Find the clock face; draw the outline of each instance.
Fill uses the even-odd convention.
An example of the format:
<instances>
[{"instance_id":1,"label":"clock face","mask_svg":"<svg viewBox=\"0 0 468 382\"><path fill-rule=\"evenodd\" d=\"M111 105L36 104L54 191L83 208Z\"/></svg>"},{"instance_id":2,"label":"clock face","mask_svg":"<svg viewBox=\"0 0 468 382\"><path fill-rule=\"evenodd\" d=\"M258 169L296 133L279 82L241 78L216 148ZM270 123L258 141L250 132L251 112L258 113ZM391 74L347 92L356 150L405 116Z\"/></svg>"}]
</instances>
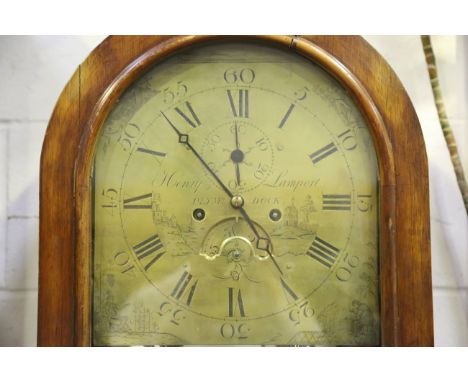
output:
<instances>
[{"instance_id":1,"label":"clock face","mask_svg":"<svg viewBox=\"0 0 468 382\"><path fill-rule=\"evenodd\" d=\"M94 199L93 250L93 344L98 345L179 345L183 344L286 345L378 345L380 341L378 254L378 175L375 152L365 121L349 95L333 77L311 61L281 49L249 43L219 43L186 50L155 66L125 91L104 123L97 146L93 174Z\"/></svg>"}]
</instances>

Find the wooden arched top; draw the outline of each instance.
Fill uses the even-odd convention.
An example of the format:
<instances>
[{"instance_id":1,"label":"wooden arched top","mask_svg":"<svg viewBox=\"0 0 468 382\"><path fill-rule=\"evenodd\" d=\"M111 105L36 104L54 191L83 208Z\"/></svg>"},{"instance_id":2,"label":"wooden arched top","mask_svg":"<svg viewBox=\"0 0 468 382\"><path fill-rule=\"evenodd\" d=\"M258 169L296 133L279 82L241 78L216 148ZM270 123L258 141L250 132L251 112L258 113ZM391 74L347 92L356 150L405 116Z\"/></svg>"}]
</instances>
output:
<instances>
[{"instance_id":1,"label":"wooden arched top","mask_svg":"<svg viewBox=\"0 0 468 382\"><path fill-rule=\"evenodd\" d=\"M99 130L113 105L123 91L154 63L184 48L203 42L232 39L246 39L284 46L316 62L333 75L349 90L368 122L379 161L380 185L380 227L382 343L386 345L413 345L429 346L433 344L433 337L428 178L427 160L420 126L409 98L395 74L381 56L360 37L326 36L158 36L112 36L103 41L79 67L61 94L49 123L42 151L40 186L40 258L38 345L89 345L91 322L91 256L90 175L93 153Z\"/></svg>"}]
</instances>

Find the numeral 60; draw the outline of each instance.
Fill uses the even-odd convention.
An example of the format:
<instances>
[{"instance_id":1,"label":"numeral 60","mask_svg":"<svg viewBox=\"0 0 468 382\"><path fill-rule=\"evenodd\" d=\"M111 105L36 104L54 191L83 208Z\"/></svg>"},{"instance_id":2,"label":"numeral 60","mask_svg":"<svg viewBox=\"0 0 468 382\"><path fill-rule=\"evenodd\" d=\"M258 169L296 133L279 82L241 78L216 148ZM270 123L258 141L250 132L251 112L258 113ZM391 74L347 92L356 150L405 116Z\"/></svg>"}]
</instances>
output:
<instances>
[{"instance_id":1,"label":"numeral 60","mask_svg":"<svg viewBox=\"0 0 468 382\"><path fill-rule=\"evenodd\" d=\"M224 78L225 82L229 84L233 84L237 82L239 79L241 83L247 84L251 84L255 79L255 73L253 69L248 68L244 68L239 70L235 69L227 69L224 73Z\"/></svg>"}]
</instances>

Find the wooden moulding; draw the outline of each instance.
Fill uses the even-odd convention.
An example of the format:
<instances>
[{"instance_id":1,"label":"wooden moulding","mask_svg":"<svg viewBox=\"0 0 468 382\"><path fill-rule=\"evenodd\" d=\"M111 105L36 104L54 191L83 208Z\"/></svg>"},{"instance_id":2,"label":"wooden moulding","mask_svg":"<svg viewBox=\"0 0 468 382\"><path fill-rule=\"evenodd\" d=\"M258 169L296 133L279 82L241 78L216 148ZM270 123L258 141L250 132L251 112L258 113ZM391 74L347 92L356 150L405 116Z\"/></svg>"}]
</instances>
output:
<instances>
[{"instance_id":1,"label":"wooden moulding","mask_svg":"<svg viewBox=\"0 0 468 382\"><path fill-rule=\"evenodd\" d=\"M99 45L79 67L63 91L53 112L46 134L42 151L40 177L40 234L38 346L91 346L91 258L91 197L90 174L94 150L99 131L114 103L126 88L156 62L180 50L202 42L230 40L257 41L289 48L319 64L335 77L349 90L367 121L372 135L379 163L380 186L379 193L380 212L379 221L380 247L382 343L386 346L433 346L433 333L428 177L427 159L421 129L411 102L396 75L380 55L360 37L347 36L111 36Z\"/></svg>"}]
</instances>

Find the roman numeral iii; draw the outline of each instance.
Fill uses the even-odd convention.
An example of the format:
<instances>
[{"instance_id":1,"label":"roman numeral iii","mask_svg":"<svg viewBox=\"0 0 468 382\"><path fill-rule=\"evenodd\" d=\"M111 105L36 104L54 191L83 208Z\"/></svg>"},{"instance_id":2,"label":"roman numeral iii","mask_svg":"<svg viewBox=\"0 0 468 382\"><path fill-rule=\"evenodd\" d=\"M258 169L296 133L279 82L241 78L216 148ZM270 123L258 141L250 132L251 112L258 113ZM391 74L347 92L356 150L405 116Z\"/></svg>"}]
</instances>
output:
<instances>
[{"instance_id":1,"label":"roman numeral iii","mask_svg":"<svg viewBox=\"0 0 468 382\"><path fill-rule=\"evenodd\" d=\"M322 210L343 211L351 211L351 194L323 194L322 197Z\"/></svg>"},{"instance_id":2,"label":"roman numeral iii","mask_svg":"<svg viewBox=\"0 0 468 382\"><path fill-rule=\"evenodd\" d=\"M237 99L228 88L227 93L232 112L234 117L249 118L249 90L245 89L239 89L237 93Z\"/></svg>"},{"instance_id":3,"label":"roman numeral iii","mask_svg":"<svg viewBox=\"0 0 468 382\"><path fill-rule=\"evenodd\" d=\"M340 250L329 243L322 239L317 236L307 251L307 255L320 263L328 268L332 267L336 261Z\"/></svg>"},{"instance_id":4,"label":"roman numeral iii","mask_svg":"<svg viewBox=\"0 0 468 382\"><path fill-rule=\"evenodd\" d=\"M147 271L150 267L154 265L156 261L160 259L165 253L164 251L164 247L158 235L155 234L143 241L134 246L133 250L137 257L137 258L142 264L145 263L144 270Z\"/></svg>"}]
</instances>

